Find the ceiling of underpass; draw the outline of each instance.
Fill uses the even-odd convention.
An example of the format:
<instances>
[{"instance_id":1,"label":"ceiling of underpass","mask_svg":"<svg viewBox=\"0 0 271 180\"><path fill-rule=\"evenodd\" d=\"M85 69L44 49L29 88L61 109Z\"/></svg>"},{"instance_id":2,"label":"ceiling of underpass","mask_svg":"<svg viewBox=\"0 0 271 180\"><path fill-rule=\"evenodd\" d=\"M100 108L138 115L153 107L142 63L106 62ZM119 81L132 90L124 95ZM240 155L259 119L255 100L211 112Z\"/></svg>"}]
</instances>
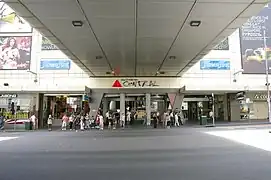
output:
<instances>
[{"instance_id":1,"label":"ceiling of underpass","mask_svg":"<svg viewBox=\"0 0 271 180\"><path fill-rule=\"evenodd\" d=\"M55 44L80 67L91 76L113 76L112 72L116 72L123 76L179 76L192 66L222 40L238 28L249 18L259 12L267 2L266 0L5 0L5 2L34 27ZM82 27L74 27L71 22L76 20L84 22ZM199 27L193 27L190 24L191 21L202 21Z\"/></svg>"}]
</instances>

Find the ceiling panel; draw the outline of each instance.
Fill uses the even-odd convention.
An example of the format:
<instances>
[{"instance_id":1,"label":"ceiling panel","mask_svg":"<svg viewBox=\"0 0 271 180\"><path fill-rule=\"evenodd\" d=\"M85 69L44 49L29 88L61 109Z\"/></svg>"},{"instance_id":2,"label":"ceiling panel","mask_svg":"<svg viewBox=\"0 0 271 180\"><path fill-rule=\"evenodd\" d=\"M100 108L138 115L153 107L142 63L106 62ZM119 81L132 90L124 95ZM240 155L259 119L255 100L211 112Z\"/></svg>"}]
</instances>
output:
<instances>
[{"instance_id":1,"label":"ceiling panel","mask_svg":"<svg viewBox=\"0 0 271 180\"><path fill-rule=\"evenodd\" d=\"M168 56L176 56L177 60L173 61L169 61L167 57L160 70L158 66L158 70L165 71L170 68L175 69L177 73L185 67L187 67L186 63L196 58L201 58L200 53L203 57L205 53L201 52L206 48L210 51L218 42L214 39L222 39L230 33L221 34L221 37L219 37L220 33L227 27L240 12L249 5L245 3L236 4L228 3L208 3L197 3L194 8L191 15L188 19L186 24L180 33L179 37L174 44ZM190 27L189 22L194 20L200 20L202 24L198 27ZM204 35L201 33L204 32ZM212 9L212 11L209 10Z\"/></svg>"},{"instance_id":2,"label":"ceiling panel","mask_svg":"<svg viewBox=\"0 0 271 180\"><path fill-rule=\"evenodd\" d=\"M157 66L161 60L161 57L164 57L166 53L166 49L169 47L173 40L173 38L168 38L150 37L146 37L144 38L138 38L138 56L137 54L138 59L137 62L140 63L146 62L151 63L155 66Z\"/></svg>"},{"instance_id":3,"label":"ceiling panel","mask_svg":"<svg viewBox=\"0 0 271 180\"><path fill-rule=\"evenodd\" d=\"M139 1L139 5L138 10L139 13L138 18L138 50L137 52L138 61L137 69L140 76L142 72L142 69L146 69L144 62L148 63L152 63L152 68L149 73L152 74L156 74L157 70L155 67L157 67L163 59L166 54L176 35L182 24L183 24L186 17L194 2L170 2L172 3L150 1L146 2Z\"/></svg>"},{"instance_id":4,"label":"ceiling panel","mask_svg":"<svg viewBox=\"0 0 271 180\"><path fill-rule=\"evenodd\" d=\"M109 72L116 68L120 69L122 75L134 75L141 76L155 75L157 71L167 71L165 75L168 76L176 75L181 69L186 70L195 63L215 45L222 39L231 33L252 15L255 15L262 7L266 0L260 0L254 1L261 4L256 4L247 9L240 17L234 20L253 0L198 0L196 5L193 6L194 0L139 0L137 5L134 0L50 0L43 1L39 0L20 0L25 4L23 5L14 0L9 0L11 6L42 33L58 45L69 56L73 59L77 59L75 62L86 71L90 71L99 76L104 76ZM189 22L193 20L199 20L202 22L199 28L191 28ZM73 27L71 22L74 20L80 20L84 23L83 27L77 28ZM169 56L176 56L176 59L170 59ZM193 10L189 13L192 6ZM28 12L29 9L32 13Z\"/></svg>"},{"instance_id":5,"label":"ceiling panel","mask_svg":"<svg viewBox=\"0 0 271 180\"><path fill-rule=\"evenodd\" d=\"M51 3L32 3L28 4L28 7L33 13L38 14L37 17L43 20L43 24L49 29L51 29L51 31L57 38L61 40L61 43L65 44L66 47L81 60L87 60L89 63L88 69L95 73L95 68L101 66L106 67L110 72L110 68L107 63L104 59L100 61L98 66L96 62L96 56L100 56L102 53L95 39L93 34L86 24L85 22L83 27L73 27L72 20L84 19L84 17L79 9L77 4L73 1L68 1L65 3L59 1L54 3L54 7L50 8ZM63 12L59 10L63 8ZM48 11L45 9L51 9Z\"/></svg>"},{"instance_id":6,"label":"ceiling panel","mask_svg":"<svg viewBox=\"0 0 271 180\"><path fill-rule=\"evenodd\" d=\"M117 1L105 1L101 2L99 1L95 2L89 1L81 1L82 6L97 38L104 52L106 57L114 70L116 67L121 69L121 75L127 75L131 76L135 75L135 8L133 0L119 0Z\"/></svg>"}]
</instances>

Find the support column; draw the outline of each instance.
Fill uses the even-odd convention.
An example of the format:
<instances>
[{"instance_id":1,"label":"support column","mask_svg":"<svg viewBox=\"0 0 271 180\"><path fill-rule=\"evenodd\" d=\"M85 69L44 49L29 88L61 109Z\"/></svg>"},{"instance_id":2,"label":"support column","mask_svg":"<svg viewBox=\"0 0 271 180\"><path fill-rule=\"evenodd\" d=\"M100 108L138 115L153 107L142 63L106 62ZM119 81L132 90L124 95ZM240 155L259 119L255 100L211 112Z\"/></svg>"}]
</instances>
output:
<instances>
[{"instance_id":1,"label":"support column","mask_svg":"<svg viewBox=\"0 0 271 180\"><path fill-rule=\"evenodd\" d=\"M120 95L120 114L121 116L124 112L125 115L125 95L126 94L122 93Z\"/></svg>"},{"instance_id":2,"label":"support column","mask_svg":"<svg viewBox=\"0 0 271 180\"><path fill-rule=\"evenodd\" d=\"M224 121L228 121L228 106L227 99L228 101L227 97L227 93L225 93L223 99L223 105L224 117Z\"/></svg>"},{"instance_id":3,"label":"support column","mask_svg":"<svg viewBox=\"0 0 271 180\"><path fill-rule=\"evenodd\" d=\"M147 122L147 126L151 125L151 95L152 94L148 93L144 96L146 96L146 114Z\"/></svg>"},{"instance_id":4,"label":"support column","mask_svg":"<svg viewBox=\"0 0 271 180\"><path fill-rule=\"evenodd\" d=\"M43 102L44 94L43 94L38 93L33 96L33 115L34 113L37 119L38 119L36 123L36 127L34 128L42 128L44 127L46 123L43 120Z\"/></svg>"},{"instance_id":5,"label":"support column","mask_svg":"<svg viewBox=\"0 0 271 180\"><path fill-rule=\"evenodd\" d=\"M109 102L107 98L104 98L103 105L103 115L104 117L109 108Z\"/></svg>"}]
</instances>

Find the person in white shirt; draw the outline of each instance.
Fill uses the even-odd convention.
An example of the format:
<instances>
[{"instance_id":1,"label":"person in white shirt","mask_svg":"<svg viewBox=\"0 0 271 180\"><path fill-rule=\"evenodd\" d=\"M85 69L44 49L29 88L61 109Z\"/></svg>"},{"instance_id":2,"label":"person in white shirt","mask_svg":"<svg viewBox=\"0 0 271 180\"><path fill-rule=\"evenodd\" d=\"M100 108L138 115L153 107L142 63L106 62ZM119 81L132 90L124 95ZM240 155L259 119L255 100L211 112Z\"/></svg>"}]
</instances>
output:
<instances>
[{"instance_id":1,"label":"person in white shirt","mask_svg":"<svg viewBox=\"0 0 271 180\"><path fill-rule=\"evenodd\" d=\"M171 118L169 114L170 113L166 113L166 127L169 129L171 126Z\"/></svg>"},{"instance_id":2,"label":"person in white shirt","mask_svg":"<svg viewBox=\"0 0 271 180\"><path fill-rule=\"evenodd\" d=\"M127 123L129 126L131 119L131 112L129 110L127 113Z\"/></svg>"},{"instance_id":3,"label":"person in white shirt","mask_svg":"<svg viewBox=\"0 0 271 180\"><path fill-rule=\"evenodd\" d=\"M83 131L84 129L84 121L85 119L83 115L81 115L80 118L80 130Z\"/></svg>"},{"instance_id":4,"label":"person in white shirt","mask_svg":"<svg viewBox=\"0 0 271 180\"><path fill-rule=\"evenodd\" d=\"M172 110L170 113L170 122L171 124L169 125L173 126L174 124L174 114Z\"/></svg>"},{"instance_id":5,"label":"person in white shirt","mask_svg":"<svg viewBox=\"0 0 271 180\"><path fill-rule=\"evenodd\" d=\"M32 124L32 128L31 126L32 130L35 130L36 128L36 116L33 114L30 118L30 123Z\"/></svg>"},{"instance_id":6,"label":"person in white shirt","mask_svg":"<svg viewBox=\"0 0 271 180\"><path fill-rule=\"evenodd\" d=\"M122 129L123 128L125 128L125 113L122 113L120 117L120 121Z\"/></svg>"},{"instance_id":7,"label":"person in white shirt","mask_svg":"<svg viewBox=\"0 0 271 180\"><path fill-rule=\"evenodd\" d=\"M90 117L88 113L87 113L85 117L85 121L86 125L85 125L87 129L90 129Z\"/></svg>"},{"instance_id":8,"label":"person in white shirt","mask_svg":"<svg viewBox=\"0 0 271 180\"><path fill-rule=\"evenodd\" d=\"M50 130L51 132L52 128L53 120L52 115L49 115L47 122L49 132Z\"/></svg>"},{"instance_id":9,"label":"person in white shirt","mask_svg":"<svg viewBox=\"0 0 271 180\"><path fill-rule=\"evenodd\" d=\"M109 118L110 114L108 110L105 115L106 117L106 122L109 122Z\"/></svg>"},{"instance_id":10,"label":"person in white shirt","mask_svg":"<svg viewBox=\"0 0 271 180\"><path fill-rule=\"evenodd\" d=\"M210 111L209 114L209 116L212 120L213 116L213 111Z\"/></svg>"},{"instance_id":11,"label":"person in white shirt","mask_svg":"<svg viewBox=\"0 0 271 180\"><path fill-rule=\"evenodd\" d=\"M99 115L99 122L100 130L103 130L104 126L104 120L102 115Z\"/></svg>"},{"instance_id":12,"label":"person in white shirt","mask_svg":"<svg viewBox=\"0 0 271 180\"><path fill-rule=\"evenodd\" d=\"M180 126L179 122L179 118L178 113L175 113L175 126L179 127Z\"/></svg>"},{"instance_id":13,"label":"person in white shirt","mask_svg":"<svg viewBox=\"0 0 271 180\"><path fill-rule=\"evenodd\" d=\"M72 130L73 128L74 119L74 115L72 114L69 118L69 129Z\"/></svg>"}]
</instances>

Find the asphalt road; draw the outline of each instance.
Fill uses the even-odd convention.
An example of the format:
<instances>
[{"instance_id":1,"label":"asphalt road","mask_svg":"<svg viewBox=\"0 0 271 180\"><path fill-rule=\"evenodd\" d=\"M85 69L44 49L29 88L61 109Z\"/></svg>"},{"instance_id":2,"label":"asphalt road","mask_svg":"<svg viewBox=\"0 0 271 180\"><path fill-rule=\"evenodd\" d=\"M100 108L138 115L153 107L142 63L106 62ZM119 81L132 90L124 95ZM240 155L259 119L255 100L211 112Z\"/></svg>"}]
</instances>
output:
<instances>
[{"instance_id":1,"label":"asphalt road","mask_svg":"<svg viewBox=\"0 0 271 180\"><path fill-rule=\"evenodd\" d=\"M0 180L29 180L33 179L44 180L70 180L83 179L112 180L174 180L178 179L189 180L238 180L252 180L256 179L265 180L270 180L270 166L271 158L270 153L254 148L202 133L201 129L185 128L180 129L162 130L149 130L145 129L141 130L122 130L111 132L39 132L17 133L1 133L0 136L18 136L18 139L5 141L0 141Z\"/></svg>"}]
</instances>

